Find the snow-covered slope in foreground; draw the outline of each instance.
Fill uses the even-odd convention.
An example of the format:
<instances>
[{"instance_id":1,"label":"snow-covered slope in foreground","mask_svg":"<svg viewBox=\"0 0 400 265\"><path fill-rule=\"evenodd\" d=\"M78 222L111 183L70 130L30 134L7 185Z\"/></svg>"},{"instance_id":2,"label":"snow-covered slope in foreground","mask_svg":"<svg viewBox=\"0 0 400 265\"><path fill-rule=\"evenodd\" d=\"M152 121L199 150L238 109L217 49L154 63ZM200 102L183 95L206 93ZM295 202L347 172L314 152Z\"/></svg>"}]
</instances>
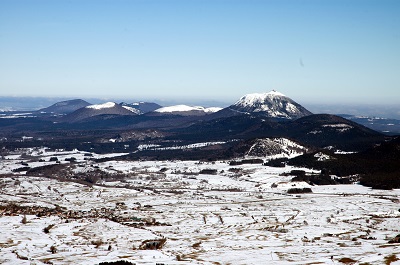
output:
<instances>
[{"instance_id":1,"label":"snow-covered slope in foreground","mask_svg":"<svg viewBox=\"0 0 400 265\"><path fill-rule=\"evenodd\" d=\"M309 115L313 114L312 113L291 99L287 97L283 94L274 90L267 93L258 93L248 94L242 97L234 104L229 107L232 111L233 110L241 112L256 113L262 113L269 117L277 118L294 119Z\"/></svg>"},{"instance_id":2,"label":"snow-covered slope in foreground","mask_svg":"<svg viewBox=\"0 0 400 265\"><path fill-rule=\"evenodd\" d=\"M304 182L291 182L290 172L298 168L289 167L275 168L254 164L248 164L232 167L225 161L204 162L194 161L120 161L98 162L80 159L84 156L78 152L67 155L79 158L77 164L63 161L55 178L70 168L72 174L87 176L99 173L98 185L86 185L74 182L11 172L11 168L22 162L31 164L30 159L48 154L31 152L29 157L21 149L21 154L6 155L0 169L4 174L1 180L0 199L0 264L86 264L90 265L120 260L143 265L166 264L170 265L203 264L281 264L285 265L316 264L385 264L400 257L400 245L387 242L399 233L399 203L400 190L373 190L359 185L311 186ZM160 249L143 249L143 242L154 241L166 238L165 245ZM288 194L287 190L292 188L311 188L313 193L297 195ZM50 153L61 158L61 154Z\"/></svg>"}]
</instances>

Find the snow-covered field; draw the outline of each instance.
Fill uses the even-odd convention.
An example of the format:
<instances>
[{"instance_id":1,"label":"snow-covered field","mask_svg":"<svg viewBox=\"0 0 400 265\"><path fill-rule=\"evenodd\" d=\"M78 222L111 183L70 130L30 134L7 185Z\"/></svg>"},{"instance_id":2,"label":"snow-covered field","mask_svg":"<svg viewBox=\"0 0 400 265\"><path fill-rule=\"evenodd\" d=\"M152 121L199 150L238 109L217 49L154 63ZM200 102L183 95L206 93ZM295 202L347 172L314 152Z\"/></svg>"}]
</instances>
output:
<instances>
[{"instance_id":1,"label":"snow-covered field","mask_svg":"<svg viewBox=\"0 0 400 265\"><path fill-rule=\"evenodd\" d=\"M89 155L79 151L67 152L38 150L25 150L5 156L0 162L0 264L96 264L106 261L126 260L138 264L400 264L400 244L392 244L387 242L400 233L400 190L373 190L359 185L311 186L303 182L289 182L293 176L282 176L297 167L275 168L251 164L232 166L226 161L209 162L189 161L111 161L99 163L86 158L102 158L95 154ZM76 173L91 171L92 167L105 173L125 173L125 178L109 180L100 180L93 186L43 177L31 176L22 172L11 172L26 163L31 167L55 163L49 159L56 156L61 163L71 166ZM166 239L165 243L160 249L147 249L145 242L161 240ZM300 194L287 194L289 188L311 188L314 193ZM64 159L74 156L77 162L71 164Z\"/></svg>"}]
</instances>

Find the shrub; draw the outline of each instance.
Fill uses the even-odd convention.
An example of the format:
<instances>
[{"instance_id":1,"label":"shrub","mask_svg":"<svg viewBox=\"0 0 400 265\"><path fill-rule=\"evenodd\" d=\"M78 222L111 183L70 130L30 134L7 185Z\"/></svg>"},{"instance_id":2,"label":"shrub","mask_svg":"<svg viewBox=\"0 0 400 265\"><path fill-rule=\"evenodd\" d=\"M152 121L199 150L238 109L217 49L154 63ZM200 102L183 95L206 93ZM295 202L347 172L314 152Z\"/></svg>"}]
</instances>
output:
<instances>
[{"instance_id":1,"label":"shrub","mask_svg":"<svg viewBox=\"0 0 400 265\"><path fill-rule=\"evenodd\" d=\"M395 254L391 254L393 255L387 256L384 258L385 262L386 265L390 265L392 262L399 261L400 259L398 258L397 257Z\"/></svg>"},{"instance_id":2,"label":"shrub","mask_svg":"<svg viewBox=\"0 0 400 265\"><path fill-rule=\"evenodd\" d=\"M26 224L28 222L27 219L26 215L24 215L21 221L22 224Z\"/></svg>"},{"instance_id":3,"label":"shrub","mask_svg":"<svg viewBox=\"0 0 400 265\"><path fill-rule=\"evenodd\" d=\"M53 255L54 254L57 252L57 249L54 245L50 247L50 251Z\"/></svg>"},{"instance_id":4,"label":"shrub","mask_svg":"<svg viewBox=\"0 0 400 265\"><path fill-rule=\"evenodd\" d=\"M43 229L43 232L47 234L48 233L50 232L50 229L54 227L54 224L51 224L49 225Z\"/></svg>"},{"instance_id":5,"label":"shrub","mask_svg":"<svg viewBox=\"0 0 400 265\"><path fill-rule=\"evenodd\" d=\"M388 243L400 243L400 234L398 235L389 241Z\"/></svg>"},{"instance_id":6,"label":"shrub","mask_svg":"<svg viewBox=\"0 0 400 265\"><path fill-rule=\"evenodd\" d=\"M204 169L200 171L199 174L204 174L215 175L217 174L217 170L215 169Z\"/></svg>"},{"instance_id":7,"label":"shrub","mask_svg":"<svg viewBox=\"0 0 400 265\"><path fill-rule=\"evenodd\" d=\"M91 175L87 175L84 179L84 181L88 182L90 184L94 184L98 182L100 178L99 176L90 174Z\"/></svg>"},{"instance_id":8,"label":"shrub","mask_svg":"<svg viewBox=\"0 0 400 265\"><path fill-rule=\"evenodd\" d=\"M69 158L65 158L65 161L74 162L76 162L77 159L75 157L71 157Z\"/></svg>"},{"instance_id":9,"label":"shrub","mask_svg":"<svg viewBox=\"0 0 400 265\"><path fill-rule=\"evenodd\" d=\"M196 243L195 243L191 246L194 248L198 248L202 242L198 242Z\"/></svg>"},{"instance_id":10,"label":"shrub","mask_svg":"<svg viewBox=\"0 0 400 265\"><path fill-rule=\"evenodd\" d=\"M24 166L24 167L17 168L12 170L12 172L20 172L27 171L31 168L29 167Z\"/></svg>"},{"instance_id":11,"label":"shrub","mask_svg":"<svg viewBox=\"0 0 400 265\"><path fill-rule=\"evenodd\" d=\"M166 242L166 239L164 238L162 239L150 240L146 240L142 242L141 246L138 248L142 250L147 250L162 249L162 248Z\"/></svg>"},{"instance_id":12,"label":"shrub","mask_svg":"<svg viewBox=\"0 0 400 265\"><path fill-rule=\"evenodd\" d=\"M280 158L282 159L277 159L271 160L263 164L266 166L277 167L285 167L288 160L287 158Z\"/></svg>"},{"instance_id":13,"label":"shrub","mask_svg":"<svg viewBox=\"0 0 400 265\"><path fill-rule=\"evenodd\" d=\"M357 261L350 258L344 257L346 258L343 258L339 259L339 262L347 264L354 264L356 261L357 263Z\"/></svg>"},{"instance_id":14,"label":"shrub","mask_svg":"<svg viewBox=\"0 0 400 265\"><path fill-rule=\"evenodd\" d=\"M312 192L311 188L292 188L288 190L287 193L290 194L306 193L312 193Z\"/></svg>"},{"instance_id":15,"label":"shrub","mask_svg":"<svg viewBox=\"0 0 400 265\"><path fill-rule=\"evenodd\" d=\"M98 264L100 265L135 265L135 263L132 263L128 261L122 260L118 260L120 261L106 262L102 262Z\"/></svg>"},{"instance_id":16,"label":"shrub","mask_svg":"<svg viewBox=\"0 0 400 265\"><path fill-rule=\"evenodd\" d=\"M98 240L93 240L91 243L96 246L94 247L97 248L103 244L103 241L100 239L96 239Z\"/></svg>"}]
</instances>

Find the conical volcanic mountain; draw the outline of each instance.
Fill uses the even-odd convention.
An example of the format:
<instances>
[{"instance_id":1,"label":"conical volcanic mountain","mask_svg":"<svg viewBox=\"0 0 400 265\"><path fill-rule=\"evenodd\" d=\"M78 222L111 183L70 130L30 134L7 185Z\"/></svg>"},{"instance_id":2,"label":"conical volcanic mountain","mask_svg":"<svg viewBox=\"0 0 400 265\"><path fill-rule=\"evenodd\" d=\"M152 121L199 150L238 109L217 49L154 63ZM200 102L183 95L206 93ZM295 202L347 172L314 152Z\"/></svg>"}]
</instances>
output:
<instances>
[{"instance_id":1,"label":"conical volcanic mountain","mask_svg":"<svg viewBox=\"0 0 400 265\"><path fill-rule=\"evenodd\" d=\"M234 104L227 108L231 110L239 112L248 113L257 113L262 114L268 117L274 118L295 119L313 114L302 106L283 94L274 90L267 93L258 93L248 94L242 97Z\"/></svg>"}]
</instances>

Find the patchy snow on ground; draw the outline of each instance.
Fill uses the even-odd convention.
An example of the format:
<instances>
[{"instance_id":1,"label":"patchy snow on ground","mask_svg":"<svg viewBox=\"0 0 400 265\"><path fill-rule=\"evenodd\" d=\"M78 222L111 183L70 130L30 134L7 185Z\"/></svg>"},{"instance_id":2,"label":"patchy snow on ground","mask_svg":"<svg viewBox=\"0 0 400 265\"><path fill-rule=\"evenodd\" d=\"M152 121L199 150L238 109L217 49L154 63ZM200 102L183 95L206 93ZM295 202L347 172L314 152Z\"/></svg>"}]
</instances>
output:
<instances>
[{"instance_id":1,"label":"patchy snow on ground","mask_svg":"<svg viewBox=\"0 0 400 265\"><path fill-rule=\"evenodd\" d=\"M327 124L322 126L323 127L327 127L334 128L339 132L345 132L355 127L352 126L347 124Z\"/></svg>"},{"instance_id":2,"label":"patchy snow on ground","mask_svg":"<svg viewBox=\"0 0 400 265\"><path fill-rule=\"evenodd\" d=\"M169 150L176 150L193 149L200 148L208 146L223 144L227 143L226 142L222 142L221 141L217 142L204 142L191 144L185 145L177 145L166 147L161 147L160 145L152 144L139 145L137 148L139 151L146 150L154 150L162 151Z\"/></svg>"},{"instance_id":3,"label":"patchy snow on ground","mask_svg":"<svg viewBox=\"0 0 400 265\"><path fill-rule=\"evenodd\" d=\"M317 161L324 161L332 159L332 157L328 155L321 152L319 152L313 155L315 156L313 157L317 158Z\"/></svg>"},{"instance_id":4,"label":"patchy snow on ground","mask_svg":"<svg viewBox=\"0 0 400 265\"><path fill-rule=\"evenodd\" d=\"M137 109L132 107L126 106L121 106L124 108L134 113L139 115L140 114L141 114L140 110Z\"/></svg>"},{"instance_id":5,"label":"patchy snow on ground","mask_svg":"<svg viewBox=\"0 0 400 265\"><path fill-rule=\"evenodd\" d=\"M263 157L269 160L281 158L292 158L301 155L308 149L289 139L285 138L262 138L260 139L256 139L253 145L249 149L245 156L249 158L254 157Z\"/></svg>"},{"instance_id":6,"label":"patchy snow on ground","mask_svg":"<svg viewBox=\"0 0 400 265\"><path fill-rule=\"evenodd\" d=\"M0 165L0 264L97 264L108 261L126 260L136 264L330 264L363 264L400 264L398 260L390 263L386 260L400 258L400 245L387 242L400 233L399 190L375 190L355 184L343 185L311 186L304 182L292 182L291 170L314 171L310 169L292 167L274 168L257 164L229 165L228 161L203 162L197 161L117 161L97 162L88 158L88 154L77 150L69 152L40 149L29 149L5 156ZM85 173L94 168L105 174L124 173L123 177L110 180L102 179L93 185L57 179L57 172L51 178L28 175L24 172L11 172L23 163L31 165L51 163L46 160L54 156L64 163L63 158L74 156L78 161L64 164L73 167L76 173ZM160 249L147 249L144 242L161 240L166 239L165 244ZM311 188L313 193L297 194L286 193L291 188ZM90 157L102 158L99 154L90 154ZM40 158L46 162L31 162Z\"/></svg>"}]
</instances>

